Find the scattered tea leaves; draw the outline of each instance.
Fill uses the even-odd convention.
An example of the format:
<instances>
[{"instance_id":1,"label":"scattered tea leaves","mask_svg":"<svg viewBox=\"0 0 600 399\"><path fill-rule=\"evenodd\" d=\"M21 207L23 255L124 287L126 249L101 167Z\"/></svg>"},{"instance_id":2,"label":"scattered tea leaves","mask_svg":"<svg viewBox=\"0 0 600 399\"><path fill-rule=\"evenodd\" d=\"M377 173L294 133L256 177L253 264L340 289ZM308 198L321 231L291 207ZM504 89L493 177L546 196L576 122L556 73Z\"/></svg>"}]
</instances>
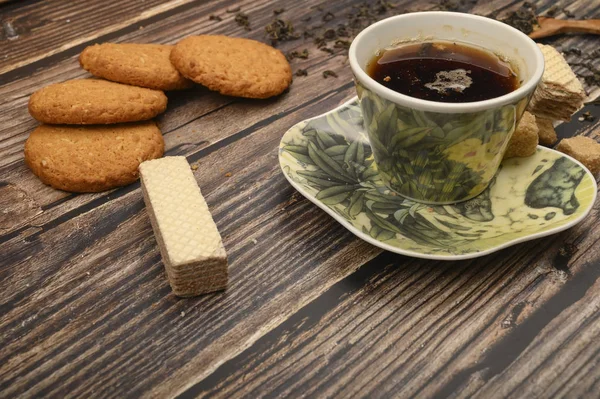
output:
<instances>
[{"instance_id":1,"label":"scattered tea leaves","mask_svg":"<svg viewBox=\"0 0 600 399\"><path fill-rule=\"evenodd\" d=\"M301 76L307 76L308 74L306 69L298 69L295 74L295 75L300 77Z\"/></svg>"},{"instance_id":2,"label":"scattered tea leaves","mask_svg":"<svg viewBox=\"0 0 600 399\"><path fill-rule=\"evenodd\" d=\"M572 67L576 66L585 69L582 71L581 69L574 71L578 77L582 78L586 83L587 85L600 87L600 68L595 65L595 61L600 60L600 49L596 49L590 52L585 52L575 46L567 49L563 49L562 52L567 56L572 55L578 57L574 60L568 61L570 66Z\"/></svg>"},{"instance_id":3,"label":"scattered tea leaves","mask_svg":"<svg viewBox=\"0 0 600 399\"><path fill-rule=\"evenodd\" d=\"M214 21L212 20L217 21L222 21L222 18L220 16L214 15L210 15L209 18L209 20Z\"/></svg>"},{"instance_id":4,"label":"scattered tea leaves","mask_svg":"<svg viewBox=\"0 0 600 399\"><path fill-rule=\"evenodd\" d=\"M305 39L312 38L316 47L322 51L332 54L335 53L335 49L340 49L346 53L349 47L351 40L345 40L341 38L349 39L371 24L387 16L392 15L391 11L394 10L392 14L398 14L403 13L395 10L396 5L388 1L380 0L370 2L364 2L358 5L354 5L352 11L343 18L337 18L333 12L327 11L321 18L324 23L306 27L302 35ZM313 6L311 8L323 11L320 6ZM331 21L336 22L334 26L329 26ZM464 2L470 2L474 0L458 0ZM308 21L311 17L306 17L302 21Z\"/></svg>"},{"instance_id":5,"label":"scattered tea leaves","mask_svg":"<svg viewBox=\"0 0 600 399\"><path fill-rule=\"evenodd\" d=\"M278 15L286 11L285 10L284 8L279 8L274 10L273 11L274 15Z\"/></svg>"},{"instance_id":6,"label":"scattered tea leaves","mask_svg":"<svg viewBox=\"0 0 600 399\"><path fill-rule=\"evenodd\" d=\"M322 74L323 78L333 77L337 78L338 76L334 71L328 70L324 70Z\"/></svg>"},{"instance_id":7,"label":"scattered tea leaves","mask_svg":"<svg viewBox=\"0 0 600 399\"><path fill-rule=\"evenodd\" d=\"M249 31L251 30L250 25L249 16L246 14L242 12L235 14L235 22L246 30Z\"/></svg>"}]
</instances>

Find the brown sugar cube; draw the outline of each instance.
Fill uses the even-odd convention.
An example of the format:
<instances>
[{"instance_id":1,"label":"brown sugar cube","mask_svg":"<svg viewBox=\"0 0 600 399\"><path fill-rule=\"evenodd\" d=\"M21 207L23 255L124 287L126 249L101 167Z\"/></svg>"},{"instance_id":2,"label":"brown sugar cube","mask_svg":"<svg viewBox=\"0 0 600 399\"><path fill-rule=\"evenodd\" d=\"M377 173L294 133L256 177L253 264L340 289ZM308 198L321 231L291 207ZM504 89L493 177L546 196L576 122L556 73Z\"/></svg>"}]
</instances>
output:
<instances>
[{"instance_id":1,"label":"brown sugar cube","mask_svg":"<svg viewBox=\"0 0 600 399\"><path fill-rule=\"evenodd\" d=\"M557 140L557 135L553 125L552 121L548 119L540 118L536 117L536 121L538 129L539 143L545 146L551 146L555 144Z\"/></svg>"},{"instance_id":2,"label":"brown sugar cube","mask_svg":"<svg viewBox=\"0 0 600 399\"><path fill-rule=\"evenodd\" d=\"M593 139L585 136L577 136L570 138L561 140L556 149L574 158L580 162L596 176L600 170L600 144Z\"/></svg>"},{"instance_id":3,"label":"brown sugar cube","mask_svg":"<svg viewBox=\"0 0 600 399\"><path fill-rule=\"evenodd\" d=\"M533 155L536 151L538 143L538 128L536 123L536 119L534 115L526 111L523 115L519 123L508 144L504 159L515 157L525 157Z\"/></svg>"}]
</instances>

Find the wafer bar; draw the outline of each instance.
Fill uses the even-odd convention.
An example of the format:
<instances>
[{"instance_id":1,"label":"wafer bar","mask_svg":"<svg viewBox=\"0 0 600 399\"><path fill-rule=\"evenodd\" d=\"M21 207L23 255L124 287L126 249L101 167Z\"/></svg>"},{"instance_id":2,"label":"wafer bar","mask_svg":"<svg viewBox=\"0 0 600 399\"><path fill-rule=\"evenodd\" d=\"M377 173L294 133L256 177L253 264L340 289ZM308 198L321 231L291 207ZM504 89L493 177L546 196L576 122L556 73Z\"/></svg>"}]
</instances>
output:
<instances>
[{"instance_id":1,"label":"wafer bar","mask_svg":"<svg viewBox=\"0 0 600 399\"><path fill-rule=\"evenodd\" d=\"M553 120L560 120L569 121L572 115L581 107L586 96L582 84L577 78L564 58L556 49L548 45L538 44L543 54L545 62L545 69L541 81L535 91L527 109L537 117Z\"/></svg>"},{"instance_id":2,"label":"wafer bar","mask_svg":"<svg viewBox=\"0 0 600 399\"><path fill-rule=\"evenodd\" d=\"M228 264L225 250L218 230L185 157L167 157L160 159L143 162L139 168L144 199L170 284L175 295L182 297L188 297L225 289L228 281Z\"/></svg>"}]
</instances>

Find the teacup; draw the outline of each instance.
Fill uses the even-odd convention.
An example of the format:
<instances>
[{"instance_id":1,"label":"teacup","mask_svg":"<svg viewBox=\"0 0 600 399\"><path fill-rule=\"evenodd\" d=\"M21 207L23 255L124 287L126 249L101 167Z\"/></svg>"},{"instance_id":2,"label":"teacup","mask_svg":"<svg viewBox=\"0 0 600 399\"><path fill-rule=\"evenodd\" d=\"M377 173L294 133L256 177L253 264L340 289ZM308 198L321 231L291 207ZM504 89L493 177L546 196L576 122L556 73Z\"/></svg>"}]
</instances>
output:
<instances>
[{"instance_id":1,"label":"teacup","mask_svg":"<svg viewBox=\"0 0 600 399\"><path fill-rule=\"evenodd\" d=\"M363 115L365 128L373 151L375 163L384 182L392 190L400 195L418 202L433 204L450 204L470 199L485 191L497 172L510 139L544 71L544 57L536 43L523 33L503 23L480 16L449 12L418 12L391 17L371 25L357 35L350 47L349 58ZM366 73L367 65L379 51L406 42L433 41L456 41L488 50L510 62L520 80L520 86L510 93L484 101L461 103L434 102L411 97L392 90L375 81Z\"/></svg>"}]
</instances>

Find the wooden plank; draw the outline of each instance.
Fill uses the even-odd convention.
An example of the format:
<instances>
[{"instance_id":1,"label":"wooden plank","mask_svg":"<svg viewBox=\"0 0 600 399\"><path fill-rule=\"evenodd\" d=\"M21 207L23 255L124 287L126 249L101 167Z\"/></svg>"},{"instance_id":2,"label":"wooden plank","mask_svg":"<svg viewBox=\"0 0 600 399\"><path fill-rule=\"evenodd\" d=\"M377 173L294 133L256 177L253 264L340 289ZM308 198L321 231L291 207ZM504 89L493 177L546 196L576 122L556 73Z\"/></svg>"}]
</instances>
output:
<instances>
[{"instance_id":1,"label":"wooden plank","mask_svg":"<svg viewBox=\"0 0 600 399\"><path fill-rule=\"evenodd\" d=\"M87 46L98 42L115 41L124 41L162 43L173 43L188 35L204 33L223 34L234 36L244 36L264 41L265 37L264 26L274 19L273 10L280 7L266 0L255 1L245 0L235 2L225 1L202 2L187 0L176 0L185 3L160 14L163 6L157 6L156 14L149 15L150 11L134 18L135 22L128 23L122 22L104 27L97 33L88 34L85 25L76 29L69 27L69 35L75 35L72 41L66 42L59 47L49 44L42 46L45 53L21 62L18 66L11 64L0 68L0 85L19 78L26 78L34 72L79 54ZM316 10L298 3L287 4L287 14L280 15L281 18L292 18L298 22L308 14L315 14ZM238 8L250 16L252 30L248 31L234 23L236 12L226 12ZM345 0L338 3L338 12L347 12L350 8L351 0ZM220 16L223 20L219 22L208 19L211 14ZM7 56L0 55L0 61ZM175 4L172 0L169 4ZM36 40L42 40L36 36ZM11 60L13 55L8 56ZM27 46L24 51L29 50Z\"/></svg>"},{"instance_id":2,"label":"wooden plank","mask_svg":"<svg viewBox=\"0 0 600 399\"><path fill-rule=\"evenodd\" d=\"M295 114L294 109L310 101L303 97L293 97L286 95L285 100L264 102L240 101L230 104L230 99L216 94L203 91L203 95L197 99L189 99L181 103L182 110L174 106L172 112L159 119L159 124L165 133L166 155L190 155L204 148L209 151L214 151L226 145L228 141L251 133L255 127L276 121L278 115ZM45 209L45 212L30 220L16 213L12 216L15 220L13 227L5 233L21 228L26 224L40 226L58 219L71 212L77 213L78 208L87 209L87 205L115 195L108 193L91 194L74 196L44 186L27 168L21 160L0 168L4 181L13 184L25 193L32 202ZM332 64L326 63L313 67L315 73L294 82L295 89L303 91L310 99L319 97L323 92L321 72L326 69L335 69L339 74L339 79L333 87L335 89L344 86L349 89L350 72L344 69L342 64L336 64L334 60ZM300 119L296 119L283 129L284 131ZM246 115L243 119L236 118L239 114ZM191 97L195 92L190 92L185 95ZM65 198L73 198L68 201L61 201ZM194 163L200 158L193 157ZM230 105L223 108L224 103ZM58 201L57 206L51 206Z\"/></svg>"},{"instance_id":3,"label":"wooden plank","mask_svg":"<svg viewBox=\"0 0 600 399\"><path fill-rule=\"evenodd\" d=\"M294 200L293 191L279 172L276 156L270 156L278 145L281 130L294 116L290 115L232 144L226 153L213 153L202 160L209 165L219 158L220 164L235 173L231 179L201 164L197 175L222 233L230 257L231 283L227 293L175 302L166 282L138 188L108 205L97 207L54 228L6 243L1 248L10 261L0 285L9 284L17 286L0 303L4 316L0 329L5 343L0 371L4 385L0 387L6 394L59 395L69 392L74 395L140 393L152 389L153 395L162 396L179 389L190 380L207 374L228 356L251 344L264 331L279 323L338 279L380 251L357 239L307 201ZM314 114L319 108L332 106L348 96L348 89L302 108L302 115ZM115 387L107 383L125 369L137 374ZM150 335L156 344L147 345L143 341ZM297 230L298 220L303 220L303 233ZM169 364L169 370L160 371L162 364ZM331 246L337 246L335 256L331 256ZM121 298L120 306L110 298ZM243 300L251 296L260 302ZM33 273L41 263L45 268ZM34 262L29 256L39 253Z\"/></svg>"},{"instance_id":4,"label":"wooden plank","mask_svg":"<svg viewBox=\"0 0 600 399\"><path fill-rule=\"evenodd\" d=\"M348 83L352 77L343 57L337 57L311 48L311 59L300 62L293 62L294 67L310 62L308 77L296 78L289 93L278 99L265 101L240 100L222 96L200 88L185 92L169 93L169 111L157 119L165 137L167 154L188 154L203 147L229 139L242 130L294 108L310 99L322 94L325 84L333 79L326 81L320 76L325 69L335 70L340 76L328 85L336 88ZM74 60L69 63L62 63L46 71L42 71L28 79L21 79L0 89L0 99L6 99L0 111L0 169L4 181L18 185L39 207L46 208L61 200L59 208L47 211L31 223L41 225L106 194L74 196L44 186L25 166L22 160L23 144L29 133L37 124L27 113L26 107L27 97L21 93L35 90L54 80L59 81L69 77L85 76ZM163 29L152 29L162 35L171 33L169 28L182 28L178 20L173 20ZM281 48L286 51L307 47L307 43L291 42ZM24 226L29 220L15 215L15 228ZM242 119L236 116L241 114L246 116ZM72 196L72 201L62 201ZM226 24L219 29L228 29Z\"/></svg>"},{"instance_id":5,"label":"wooden plank","mask_svg":"<svg viewBox=\"0 0 600 399\"><path fill-rule=\"evenodd\" d=\"M91 2L83 0L65 2L56 0L26 5L7 12L3 12L0 18L3 28L0 38L0 74L63 51L96 38L127 27L132 27L139 22L169 12L193 0L173 0L166 2L158 0L114 1Z\"/></svg>"},{"instance_id":6,"label":"wooden plank","mask_svg":"<svg viewBox=\"0 0 600 399\"><path fill-rule=\"evenodd\" d=\"M88 75L79 67L76 55L53 66L49 66L30 75L16 80L9 85L0 86L0 166L21 159L22 145L28 134L36 125L27 112L27 102L31 93L48 84ZM182 15L178 14L158 21L142 30L134 30L115 41L150 42L162 43L175 42L181 38L194 34L202 33L229 34L235 36L246 36L258 40L265 40L264 32L260 27L247 32L232 21L230 17L220 23L209 21L203 6L199 6ZM289 51L300 48L309 48L311 52L310 60L293 63L294 67L317 65L329 58L327 53L317 50L310 40L306 42L298 41L284 43L280 46L283 51ZM263 3L256 2L248 14L257 13L257 17L253 19L257 26L264 26L273 19L272 11L275 7L265 0ZM289 12L304 18L303 12L315 12L298 4L288 7ZM180 93L173 93L170 102L193 108L193 104L186 105L176 99L187 99L191 97ZM341 4L339 12L348 12L352 7L347 3L343 9ZM175 112L171 105L167 114Z\"/></svg>"},{"instance_id":7,"label":"wooden plank","mask_svg":"<svg viewBox=\"0 0 600 399\"><path fill-rule=\"evenodd\" d=\"M505 397L526 392L525 397L553 397L567 384L582 393L593 387L594 379L585 379L585 373L575 368L570 378L557 380L556 376L569 371L571 366L585 367L585 360L598 361L598 353L591 350L580 357L581 348L598 345L591 342L597 335L599 272L594 266L600 257L595 247L599 230L596 210L593 219L562 234L512 248L482 259L464 262L423 262L385 253L335 285L284 323L264 336L239 356L225 363L209 377L186 391L184 397L233 397L317 395L331 397L449 397ZM578 256L572 258L564 255L564 242L576 243Z\"/></svg>"},{"instance_id":8,"label":"wooden plank","mask_svg":"<svg viewBox=\"0 0 600 399\"><path fill-rule=\"evenodd\" d=\"M71 196L45 187L31 175L22 162L22 143L35 124L25 110L28 95L45 84L83 75L74 58L86 43L76 44L56 54L13 70L0 89L0 172L5 182L0 194L27 199L27 206L10 208L10 217L0 219L0 251L7 263L0 268L0 347L0 391L3 396L139 396L275 394L412 394L427 396L445 393L491 395L501 391L556 394L593 392L598 383L590 365L597 363L595 315L597 291L597 208L584 223L560 235L510 248L487 258L457 263L426 262L385 253L357 239L293 190L278 169L276 148L282 133L294 123L332 108L353 94L350 71L343 57L331 57L319 51L308 41L282 43L283 50L309 48L312 57L292 64L309 68L309 77L296 79L288 94L265 102L231 99L201 90L170 94L169 111L160 119L169 155L182 154L199 166L195 173L222 232L231 260L231 285L227 292L184 301L175 299L170 292L137 184L109 193ZM273 18L272 9L283 6L295 20L311 14L317 21L326 10L319 11L302 2L272 4L266 2L242 3L258 27L247 33L231 21L231 14L221 24L207 19L208 6L223 11L225 3L191 3L185 11L155 15L141 31L133 24L104 34L99 40L173 42L189 34L206 32L265 39L261 27ZM594 38L557 38L550 43L594 48ZM333 10L339 16L347 12L356 1L347 0ZM340 78L323 80L320 75L326 68L335 70ZM597 123L581 123L581 133L592 135ZM563 364L554 360L560 351L570 360ZM576 245L575 252L561 246L562 240ZM551 378L558 373L569 373L571 380Z\"/></svg>"},{"instance_id":9,"label":"wooden plank","mask_svg":"<svg viewBox=\"0 0 600 399\"><path fill-rule=\"evenodd\" d=\"M55 67L42 71L28 79L22 79L0 89L0 99L5 99L0 116L0 138L0 163L4 165L9 164L19 163L22 158L22 146L30 130L36 126L36 122L29 117L26 111L28 93L52 81L59 81L69 78L85 76L84 72L79 69L74 59L69 62L62 62ZM181 132L175 130L178 124L184 125L188 123L186 117L197 118L198 114L209 113L216 107L223 107L225 99L202 91L194 92L184 93L175 93L171 96L169 111L160 120L163 130L167 132L174 131L172 146L184 145L188 129ZM26 192L49 195L46 199L38 201L41 207L65 197L65 195L43 186L21 165L11 167L15 172L4 172L7 181L20 181ZM314 49L310 44L299 42L288 43L288 49L311 48L311 59L300 63L294 62L294 65L299 65L324 62L327 58L327 54ZM297 78L291 93L297 90L301 92L306 87L318 87L318 79L310 80L310 84L298 88L298 83L304 82L305 78ZM204 134L211 126L203 126L201 133ZM172 33L167 29L156 29L155 31ZM178 20L171 21L172 26L179 26ZM171 144L171 140L167 134L168 148ZM308 95L314 95L319 91L310 91ZM198 141L206 141L201 137L195 136ZM222 133L219 126L215 133ZM198 119L195 123L202 123Z\"/></svg>"}]
</instances>

